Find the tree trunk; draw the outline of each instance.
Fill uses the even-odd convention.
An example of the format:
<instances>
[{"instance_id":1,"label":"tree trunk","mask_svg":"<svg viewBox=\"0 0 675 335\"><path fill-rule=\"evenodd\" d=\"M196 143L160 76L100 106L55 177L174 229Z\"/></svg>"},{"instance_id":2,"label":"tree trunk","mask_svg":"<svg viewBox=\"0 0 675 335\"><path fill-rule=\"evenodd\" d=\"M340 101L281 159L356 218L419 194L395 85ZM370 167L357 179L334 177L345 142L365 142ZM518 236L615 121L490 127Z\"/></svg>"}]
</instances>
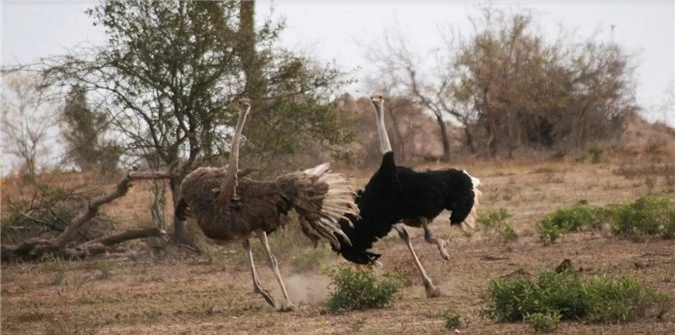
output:
<instances>
[{"instance_id":1,"label":"tree trunk","mask_svg":"<svg viewBox=\"0 0 675 335\"><path fill-rule=\"evenodd\" d=\"M256 42L254 19L255 7L255 1L242 0L240 3L239 24L239 33L241 37L241 57L246 78L245 89L245 94L251 97L255 97L259 96L262 89L262 75L260 67L257 61L257 55L255 46Z\"/></svg>"},{"instance_id":2,"label":"tree trunk","mask_svg":"<svg viewBox=\"0 0 675 335\"><path fill-rule=\"evenodd\" d=\"M440 132L443 149L443 153L442 162L449 162L451 158L450 144L449 139L447 132L447 126L442 117L439 113L435 113L436 118L439 125Z\"/></svg>"},{"instance_id":3,"label":"tree trunk","mask_svg":"<svg viewBox=\"0 0 675 335\"><path fill-rule=\"evenodd\" d=\"M405 149L405 145L403 137L400 129L398 120L395 115L395 109L389 107L389 115L392 121L393 127L393 133L395 137L392 142L396 150L397 159L402 163L405 163L407 158L407 152Z\"/></svg>"},{"instance_id":4,"label":"tree trunk","mask_svg":"<svg viewBox=\"0 0 675 335\"><path fill-rule=\"evenodd\" d=\"M487 137L486 142L488 150L488 156L491 160L492 159L496 158L497 150L496 136L494 128L492 124L492 120L488 114L488 120L486 124L485 123L486 133Z\"/></svg>"},{"instance_id":5,"label":"tree trunk","mask_svg":"<svg viewBox=\"0 0 675 335\"><path fill-rule=\"evenodd\" d=\"M193 245L193 240L186 228L184 221L175 219L174 216L174 239L176 243L182 244ZM180 196L180 186L182 179L179 177L172 177L169 183L171 191L174 209L176 205Z\"/></svg>"},{"instance_id":6,"label":"tree trunk","mask_svg":"<svg viewBox=\"0 0 675 335\"><path fill-rule=\"evenodd\" d=\"M498 131L493 119L493 121L490 122L489 127L490 131L490 135L488 139L489 156L492 160L497 158L499 144L498 141L499 136Z\"/></svg>"},{"instance_id":7,"label":"tree trunk","mask_svg":"<svg viewBox=\"0 0 675 335\"><path fill-rule=\"evenodd\" d=\"M515 129L521 125L514 118L514 112L506 112L507 124L507 147L508 151L507 158L510 160L514 159L514 152L516 148L516 134L515 136L516 131Z\"/></svg>"},{"instance_id":8,"label":"tree trunk","mask_svg":"<svg viewBox=\"0 0 675 335\"><path fill-rule=\"evenodd\" d=\"M464 122L464 131L467 143L470 149L471 154L475 154L476 153L476 149L474 141L473 136L469 128L468 122Z\"/></svg>"},{"instance_id":9,"label":"tree trunk","mask_svg":"<svg viewBox=\"0 0 675 335\"><path fill-rule=\"evenodd\" d=\"M163 182L153 181L153 184L151 190L153 197L152 203L150 207L151 217L156 227L162 230L167 230L166 209L166 198L165 185Z\"/></svg>"}]
</instances>

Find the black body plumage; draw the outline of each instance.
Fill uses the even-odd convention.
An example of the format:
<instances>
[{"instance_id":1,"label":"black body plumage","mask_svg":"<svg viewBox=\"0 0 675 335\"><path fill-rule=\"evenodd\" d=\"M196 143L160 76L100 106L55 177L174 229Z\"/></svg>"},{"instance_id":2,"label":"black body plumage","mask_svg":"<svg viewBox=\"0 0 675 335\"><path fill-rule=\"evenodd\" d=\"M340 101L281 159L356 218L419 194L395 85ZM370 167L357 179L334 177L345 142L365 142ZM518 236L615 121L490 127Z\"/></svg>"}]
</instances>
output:
<instances>
[{"instance_id":1,"label":"black body plumage","mask_svg":"<svg viewBox=\"0 0 675 335\"><path fill-rule=\"evenodd\" d=\"M342 246L338 252L347 260L360 264L373 264L381 255L367 251L377 240L387 235L397 223L402 222L411 226L420 226L419 218L423 217L431 221L446 209L451 211L450 224L460 224L465 220L473 208L476 195L474 181L465 171L456 169L418 172L409 168L395 165L394 155L391 151L384 154L379 168L369 181L362 192L358 194L356 201L360 211L360 219L351 216L353 227L345 220L340 222L341 228L352 242L352 246Z\"/></svg>"}]
</instances>

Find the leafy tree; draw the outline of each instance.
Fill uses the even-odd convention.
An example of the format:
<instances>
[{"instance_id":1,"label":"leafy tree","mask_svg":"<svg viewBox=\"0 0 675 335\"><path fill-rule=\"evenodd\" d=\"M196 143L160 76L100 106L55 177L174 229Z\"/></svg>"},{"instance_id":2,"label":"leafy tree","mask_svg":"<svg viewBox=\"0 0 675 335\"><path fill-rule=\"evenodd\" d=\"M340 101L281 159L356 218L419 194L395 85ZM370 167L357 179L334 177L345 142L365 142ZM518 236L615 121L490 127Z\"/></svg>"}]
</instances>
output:
<instances>
[{"instance_id":1,"label":"leafy tree","mask_svg":"<svg viewBox=\"0 0 675 335\"><path fill-rule=\"evenodd\" d=\"M45 75L58 85L78 84L82 88L100 93L97 103L106 111L126 156L169 166L178 162L180 176L172 178L169 183L173 199L177 198L181 177L200 163L219 164L230 154L226 150L236 118L231 102L243 94L253 99L253 111L245 132L246 138L242 151L264 160L295 152L310 138L312 143L339 144L347 139L330 107L326 95L340 83L340 73L332 67L320 67L301 55L274 46L285 23L267 19L253 32L253 3L226 1L154 1L138 0L120 1L104 0L87 12L97 26L103 27L108 39L107 46L95 49L87 49L64 56L45 60ZM179 240L186 241L185 228L176 222L175 233Z\"/></svg>"},{"instance_id":2,"label":"leafy tree","mask_svg":"<svg viewBox=\"0 0 675 335\"><path fill-rule=\"evenodd\" d=\"M107 127L108 119L106 114L99 111L95 111L89 108L86 93L78 85L73 87L66 100L62 115L65 127L62 133L67 146L67 156L83 171L91 170L95 168L101 170L110 170L116 166L119 155L118 149L112 140L105 144L103 137L104 132Z\"/></svg>"}]
</instances>

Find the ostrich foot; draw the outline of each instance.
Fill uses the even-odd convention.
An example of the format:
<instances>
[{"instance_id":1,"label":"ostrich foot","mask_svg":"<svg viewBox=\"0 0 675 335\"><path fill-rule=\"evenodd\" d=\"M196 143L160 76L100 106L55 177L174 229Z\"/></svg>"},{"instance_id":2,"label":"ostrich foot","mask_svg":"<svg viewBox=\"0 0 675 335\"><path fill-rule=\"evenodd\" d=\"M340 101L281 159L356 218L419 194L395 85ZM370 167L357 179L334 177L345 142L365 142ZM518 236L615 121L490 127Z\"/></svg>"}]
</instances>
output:
<instances>
[{"instance_id":1,"label":"ostrich foot","mask_svg":"<svg viewBox=\"0 0 675 335\"><path fill-rule=\"evenodd\" d=\"M449 260L450 258L449 253L447 249L447 243L445 240L439 239L437 241L438 248L441 255L444 260Z\"/></svg>"},{"instance_id":2,"label":"ostrich foot","mask_svg":"<svg viewBox=\"0 0 675 335\"><path fill-rule=\"evenodd\" d=\"M426 295L427 298L432 298L439 297L441 294L440 290L436 287L432 286L434 285L430 283L425 283L425 287Z\"/></svg>"},{"instance_id":3,"label":"ostrich foot","mask_svg":"<svg viewBox=\"0 0 675 335\"><path fill-rule=\"evenodd\" d=\"M289 312L294 310L295 308L293 304L289 302L286 302L277 308L276 309L277 312Z\"/></svg>"},{"instance_id":4,"label":"ostrich foot","mask_svg":"<svg viewBox=\"0 0 675 335\"><path fill-rule=\"evenodd\" d=\"M276 303L274 299L268 291L264 289L259 289L257 287L254 291L259 294L262 295L266 302L272 306L272 307L276 307Z\"/></svg>"}]
</instances>

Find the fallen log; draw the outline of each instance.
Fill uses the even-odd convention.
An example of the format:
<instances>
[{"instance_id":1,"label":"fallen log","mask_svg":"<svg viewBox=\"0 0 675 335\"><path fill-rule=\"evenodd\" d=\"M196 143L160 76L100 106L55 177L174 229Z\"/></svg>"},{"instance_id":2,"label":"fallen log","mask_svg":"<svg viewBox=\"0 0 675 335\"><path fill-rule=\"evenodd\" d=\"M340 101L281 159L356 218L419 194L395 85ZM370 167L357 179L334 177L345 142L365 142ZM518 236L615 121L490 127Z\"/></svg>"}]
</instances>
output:
<instances>
[{"instance_id":1,"label":"fallen log","mask_svg":"<svg viewBox=\"0 0 675 335\"><path fill-rule=\"evenodd\" d=\"M118 182L115 189L111 192L90 200L86 208L81 213L71 220L66 228L56 237L52 239L31 238L14 245L0 244L0 257L2 261L10 261L15 259L30 260L39 259L49 254L61 256L68 258L83 258L89 255L93 255L107 252L114 246L120 243L135 239L161 236L165 234L164 230L154 227L127 230L84 242L74 247L69 246L80 228L96 216L100 207L113 201L127 194L128 190L133 186L132 181L150 179L168 179L174 176L172 172L150 171L128 171L126 175Z\"/></svg>"}]
</instances>

